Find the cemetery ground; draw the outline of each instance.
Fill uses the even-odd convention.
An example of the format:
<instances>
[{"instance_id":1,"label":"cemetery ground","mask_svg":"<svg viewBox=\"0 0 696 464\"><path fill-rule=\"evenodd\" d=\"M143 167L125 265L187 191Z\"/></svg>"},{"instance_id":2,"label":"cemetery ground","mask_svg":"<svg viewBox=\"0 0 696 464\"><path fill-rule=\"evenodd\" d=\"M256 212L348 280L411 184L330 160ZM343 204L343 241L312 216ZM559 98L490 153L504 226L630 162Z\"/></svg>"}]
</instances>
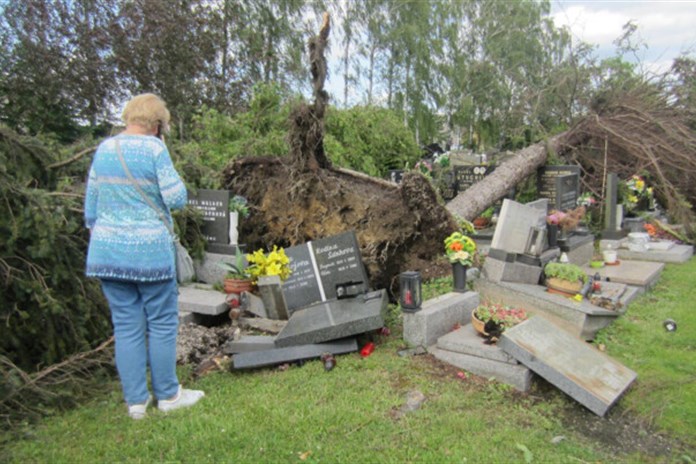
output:
<instances>
[{"instance_id":1,"label":"cemetery ground","mask_svg":"<svg viewBox=\"0 0 696 464\"><path fill-rule=\"evenodd\" d=\"M670 263L654 288L631 303L625 315L598 334L594 344L638 373L638 379L604 418L598 417L537 376L529 393L521 393L508 386L463 372L426 354L402 357L397 354L403 347L399 309L390 306L388 336L376 336L377 347L373 354L363 359L358 353L337 356L337 367L327 372L319 360L299 365L239 372L217 371L194 380L190 365L180 368L184 385L206 390L206 398L194 408L165 415L151 409L145 421L132 421L125 412L118 383L113 381L104 395L86 400L81 407L5 435L1 442L0 461L13 462L416 462L696 462L696 312L692 309L696 294L693 282L696 260L679 265ZM426 284L425 299L450 291L451 278L437 278ZM667 317L677 321L677 331L668 333L662 326Z\"/></svg>"}]
</instances>

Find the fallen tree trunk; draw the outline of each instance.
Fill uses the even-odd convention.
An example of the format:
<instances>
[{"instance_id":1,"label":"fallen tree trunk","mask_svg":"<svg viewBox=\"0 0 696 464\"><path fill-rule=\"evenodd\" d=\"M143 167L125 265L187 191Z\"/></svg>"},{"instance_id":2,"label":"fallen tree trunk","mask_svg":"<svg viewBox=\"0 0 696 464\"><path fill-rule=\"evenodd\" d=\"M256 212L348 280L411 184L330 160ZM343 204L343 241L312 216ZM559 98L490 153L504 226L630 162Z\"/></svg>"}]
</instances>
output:
<instances>
[{"instance_id":1,"label":"fallen tree trunk","mask_svg":"<svg viewBox=\"0 0 696 464\"><path fill-rule=\"evenodd\" d=\"M527 177L535 172L537 168L545 164L549 152L556 153L569 143L571 131L566 131L547 140L530 146L521 150L511 159L501 164L492 173L459 194L447 204L447 208L452 214L471 221L480 213L506 195L510 190Z\"/></svg>"}]
</instances>

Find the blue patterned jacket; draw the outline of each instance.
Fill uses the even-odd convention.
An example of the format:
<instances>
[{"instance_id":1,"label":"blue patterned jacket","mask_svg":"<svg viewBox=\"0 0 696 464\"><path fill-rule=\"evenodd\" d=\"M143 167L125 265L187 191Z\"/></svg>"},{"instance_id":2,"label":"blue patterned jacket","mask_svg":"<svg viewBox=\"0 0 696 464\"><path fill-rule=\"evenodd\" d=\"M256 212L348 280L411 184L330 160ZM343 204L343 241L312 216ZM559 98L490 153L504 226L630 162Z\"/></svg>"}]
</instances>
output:
<instances>
[{"instance_id":1,"label":"blue patterned jacket","mask_svg":"<svg viewBox=\"0 0 696 464\"><path fill-rule=\"evenodd\" d=\"M130 171L145 193L164 213L167 220L171 222L170 210L183 208L188 200L185 186L173 165L165 144L155 136L119 135L103 141L96 151L88 178L84 210L86 225L91 231L86 268L86 275L94 277L130 281L164 281L175 277L175 258L172 238L167 228L158 215L132 184L122 167L116 149L115 141L119 140L121 151Z\"/></svg>"}]
</instances>

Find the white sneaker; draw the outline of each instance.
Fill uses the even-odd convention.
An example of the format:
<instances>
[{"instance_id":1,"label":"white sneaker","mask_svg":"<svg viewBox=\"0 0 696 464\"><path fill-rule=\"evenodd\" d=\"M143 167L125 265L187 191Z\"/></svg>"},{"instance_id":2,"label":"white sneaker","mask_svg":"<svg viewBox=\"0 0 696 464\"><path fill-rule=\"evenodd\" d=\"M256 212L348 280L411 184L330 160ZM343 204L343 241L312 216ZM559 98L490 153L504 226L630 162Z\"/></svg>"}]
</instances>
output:
<instances>
[{"instance_id":1,"label":"white sneaker","mask_svg":"<svg viewBox=\"0 0 696 464\"><path fill-rule=\"evenodd\" d=\"M131 418L135 420L140 420L145 418L146 414L147 407L151 404L153 399L151 395L150 395L145 403L136 404L128 406L128 413Z\"/></svg>"},{"instance_id":2,"label":"white sneaker","mask_svg":"<svg viewBox=\"0 0 696 464\"><path fill-rule=\"evenodd\" d=\"M185 407L191 406L198 402L201 398L205 396L204 392L200 390L193 390L185 389L179 386L179 390L173 399L167 400L158 400L158 409L164 412L166 412Z\"/></svg>"}]
</instances>

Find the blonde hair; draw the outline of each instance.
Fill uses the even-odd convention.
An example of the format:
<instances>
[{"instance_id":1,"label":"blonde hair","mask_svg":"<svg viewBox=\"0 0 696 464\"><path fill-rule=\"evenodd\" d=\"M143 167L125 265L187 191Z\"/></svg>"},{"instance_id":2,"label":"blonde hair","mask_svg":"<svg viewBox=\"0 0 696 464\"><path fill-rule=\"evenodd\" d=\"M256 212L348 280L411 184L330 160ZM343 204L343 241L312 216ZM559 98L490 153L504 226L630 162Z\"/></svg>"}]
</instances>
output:
<instances>
[{"instance_id":1,"label":"blonde hair","mask_svg":"<svg viewBox=\"0 0 696 464\"><path fill-rule=\"evenodd\" d=\"M161 122L163 130L167 131L170 118L170 113L166 107L165 102L157 95L150 93L145 93L134 97L127 103L123 111L122 116L123 121L127 124L137 124L153 130Z\"/></svg>"}]
</instances>

